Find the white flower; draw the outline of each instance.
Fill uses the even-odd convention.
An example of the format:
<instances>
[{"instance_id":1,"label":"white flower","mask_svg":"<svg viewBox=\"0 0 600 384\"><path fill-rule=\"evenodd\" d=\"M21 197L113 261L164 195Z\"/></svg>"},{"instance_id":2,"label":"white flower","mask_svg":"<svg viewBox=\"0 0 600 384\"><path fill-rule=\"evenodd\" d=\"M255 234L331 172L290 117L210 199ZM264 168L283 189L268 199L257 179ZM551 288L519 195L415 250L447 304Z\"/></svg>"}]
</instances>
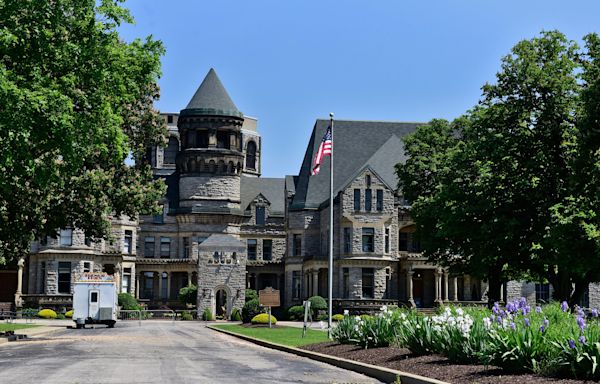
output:
<instances>
[{"instance_id":1,"label":"white flower","mask_svg":"<svg viewBox=\"0 0 600 384\"><path fill-rule=\"evenodd\" d=\"M360 322L361 320L360 316L355 316L355 321Z\"/></svg>"},{"instance_id":2,"label":"white flower","mask_svg":"<svg viewBox=\"0 0 600 384\"><path fill-rule=\"evenodd\" d=\"M343 314L345 315L343 316L348 316L349 314L349 310L344 310Z\"/></svg>"}]
</instances>

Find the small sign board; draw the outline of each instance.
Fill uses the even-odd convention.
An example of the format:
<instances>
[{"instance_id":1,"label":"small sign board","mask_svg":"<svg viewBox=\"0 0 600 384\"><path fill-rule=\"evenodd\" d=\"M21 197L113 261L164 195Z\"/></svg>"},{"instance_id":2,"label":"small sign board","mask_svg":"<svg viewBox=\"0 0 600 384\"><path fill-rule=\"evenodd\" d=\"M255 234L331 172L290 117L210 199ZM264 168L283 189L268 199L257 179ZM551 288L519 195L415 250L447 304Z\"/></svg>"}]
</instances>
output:
<instances>
[{"instance_id":1,"label":"small sign board","mask_svg":"<svg viewBox=\"0 0 600 384\"><path fill-rule=\"evenodd\" d=\"M268 287L263 290L259 290L259 301L260 305L267 307L280 307L280 291L275 289Z\"/></svg>"},{"instance_id":2,"label":"small sign board","mask_svg":"<svg viewBox=\"0 0 600 384\"><path fill-rule=\"evenodd\" d=\"M90 283L105 282L115 282L115 279L113 275L109 275L104 272L85 272L76 276L75 281L78 282L86 282Z\"/></svg>"}]
</instances>

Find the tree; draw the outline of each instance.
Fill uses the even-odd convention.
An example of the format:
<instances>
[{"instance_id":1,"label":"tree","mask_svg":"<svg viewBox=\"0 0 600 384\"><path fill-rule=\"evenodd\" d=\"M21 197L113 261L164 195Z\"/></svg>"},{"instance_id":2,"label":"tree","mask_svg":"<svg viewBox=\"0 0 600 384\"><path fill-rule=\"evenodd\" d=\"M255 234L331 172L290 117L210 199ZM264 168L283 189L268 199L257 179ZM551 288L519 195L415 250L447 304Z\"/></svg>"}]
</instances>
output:
<instances>
[{"instance_id":1,"label":"tree","mask_svg":"<svg viewBox=\"0 0 600 384\"><path fill-rule=\"evenodd\" d=\"M158 210L158 200L165 191L162 181L153 180L150 167L143 161L146 147L165 143L166 126L152 104L158 97L157 80L160 74L160 57L164 51L161 43L150 38L127 43L120 39L116 29L122 22L131 23L132 19L127 10L119 6L120 0L25 0L0 3L0 187L0 257L15 258L25 255L32 239L55 234L58 228L79 227L93 238L107 238L110 234L110 217L122 215L134 217L139 213L149 213ZM125 165L125 159L131 154L136 166Z\"/></svg>"},{"instance_id":2,"label":"tree","mask_svg":"<svg viewBox=\"0 0 600 384\"><path fill-rule=\"evenodd\" d=\"M198 294L198 290L197 286L193 285L181 288L179 291L179 299L182 303L196 306L198 298L197 295Z\"/></svg>"}]
</instances>

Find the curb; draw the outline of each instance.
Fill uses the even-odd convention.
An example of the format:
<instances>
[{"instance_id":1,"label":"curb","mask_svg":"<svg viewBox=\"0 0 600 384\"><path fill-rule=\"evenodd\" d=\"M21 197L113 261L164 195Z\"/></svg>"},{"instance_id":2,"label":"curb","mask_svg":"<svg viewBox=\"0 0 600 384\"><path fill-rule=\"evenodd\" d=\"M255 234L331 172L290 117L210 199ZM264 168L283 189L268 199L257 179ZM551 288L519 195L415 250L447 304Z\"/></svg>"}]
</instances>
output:
<instances>
[{"instance_id":1,"label":"curb","mask_svg":"<svg viewBox=\"0 0 600 384\"><path fill-rule=\"evenodd\" d=\"M15 334L22 335L26 335L29 339L34 339L40 336L45 336L61 330L66 329L66 327L58 326L41 326L34 328L27 328L19 329L15 330ZM0 345L11 345L12 343L5 339L0 337ZM30 334L33 329L35 329L34 333Z\"/></svg>"},{"instance_id":2,"label":"curb","mask_svg":"<svg viewBox=\"0 0 600 384\"><path fill-rule=\"evenodd\" d=\"M308 358L322 362L341 368L349 370L366 375L387 383L395 383L399 379L402 384L449 384L439 380L405 372L355 361L292 347L270 342L207 325L207 328L257 344L266 347Z\"/></svg>"}]
</instances>

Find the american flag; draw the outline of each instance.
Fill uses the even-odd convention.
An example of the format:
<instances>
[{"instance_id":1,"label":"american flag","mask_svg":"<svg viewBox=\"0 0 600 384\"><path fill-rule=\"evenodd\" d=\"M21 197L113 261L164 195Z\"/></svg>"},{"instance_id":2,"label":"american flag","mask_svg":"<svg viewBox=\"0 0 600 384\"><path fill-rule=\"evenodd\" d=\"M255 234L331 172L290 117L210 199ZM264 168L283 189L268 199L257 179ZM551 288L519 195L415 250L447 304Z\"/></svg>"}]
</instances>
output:
<instances>
[{"instance_id":1,"label":"american flag","mask_svg":"<svg viewBox=\"0 0 600 384\"><path fill-rule=\"evenodd\" d=\"M331 126L329 126L326 131L324 136L319 146L317 153L315 157L312 171L312 175L316 175L319 173L321 164L324 156L331 155L332 149L332 135Z\"/></svg>"}]
</instances>

